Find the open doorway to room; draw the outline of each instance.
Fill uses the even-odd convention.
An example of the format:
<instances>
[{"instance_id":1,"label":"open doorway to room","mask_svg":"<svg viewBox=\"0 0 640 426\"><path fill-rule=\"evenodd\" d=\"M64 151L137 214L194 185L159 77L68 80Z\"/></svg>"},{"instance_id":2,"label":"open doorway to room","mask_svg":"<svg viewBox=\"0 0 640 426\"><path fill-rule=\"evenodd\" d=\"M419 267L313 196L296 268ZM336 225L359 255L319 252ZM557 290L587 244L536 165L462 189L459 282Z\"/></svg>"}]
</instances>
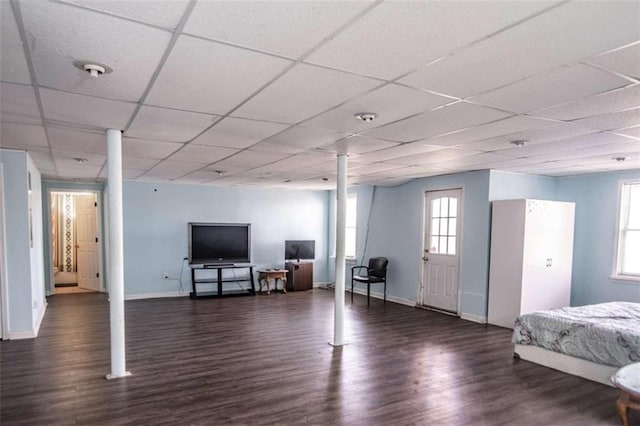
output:
<instances>
[{"instance_id":1,"label":"open doorway to room","mask_svg":"<svg viewBox=\"0 0 640 426\"><path fill-rule=\"evenodd\" d=\"M75 192L51 191L49 195L50 207L50 230L49 241L50 255L53 274L53 294L80 293L103 291L102 282L100 274L101 264L101 239L98 202L98 192Z\"/></svg>"}]
</instances>

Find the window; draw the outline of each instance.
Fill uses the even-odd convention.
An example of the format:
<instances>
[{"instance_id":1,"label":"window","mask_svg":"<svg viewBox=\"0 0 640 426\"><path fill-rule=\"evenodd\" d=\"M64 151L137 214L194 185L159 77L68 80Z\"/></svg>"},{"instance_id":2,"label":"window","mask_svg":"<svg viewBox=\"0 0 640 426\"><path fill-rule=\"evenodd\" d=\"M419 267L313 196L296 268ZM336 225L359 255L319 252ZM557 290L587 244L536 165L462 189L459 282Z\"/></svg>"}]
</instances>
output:
<instances>
[{"instance_id":1,"label":"window","mask_svg":"<svg viewBox=\"0 0 640 426\"><path fill-rule=\"evenodd\" d=\"M449 197L443 197L432 200L430 208L431 216L430 241L429 252L435 254L456 255L457 206L457 198Z\"/></svg>"},{"instance_id":2,"label":"window","mask_svg":"<svg viewBox=\"0 0 640 426\"><path fill-rule=\"evenodd\" d=\"M640 182L627 182L622 184L620 193L619 216L619 223L617 239L616 268L613 274L619 278L626 278L640 281Z\"/></svg>"},{"instance_id":3,"label":"window","mask_svg":"<svg viewBox=\"0 0 640 426\"><path fill-rule=\"evenodd\" d=\"M356 242L357 220L357 194L349 194L347 198L346 209L346 223L345 246L345 257L350 258L356 258Z\"/></svg>"}]
</instances>

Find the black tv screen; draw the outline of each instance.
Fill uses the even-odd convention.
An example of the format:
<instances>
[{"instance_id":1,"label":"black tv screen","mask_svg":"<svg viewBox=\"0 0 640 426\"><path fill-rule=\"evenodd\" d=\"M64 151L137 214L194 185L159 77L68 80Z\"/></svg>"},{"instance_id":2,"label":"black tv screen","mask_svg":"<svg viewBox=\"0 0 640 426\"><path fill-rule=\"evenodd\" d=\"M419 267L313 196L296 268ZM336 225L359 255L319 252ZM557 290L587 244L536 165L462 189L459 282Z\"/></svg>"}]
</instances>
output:
<instances>
[{"instance_id":1,"label":"black tv screen","mask_svg":"<svg viewBox=\"0 0 640 426\"><path fill-rule=\"evenodd\" d=\"M223 264L250 263L251 259L251 253L250 224L206 223L189 223L189 262L192 264Z\"/></svg>"},{"instance_id":2,"label":"black tv screen","mask_svg":"<svg viewBox=\"0 0 640 426\"><path fill-rule=\"evenodd\" d=\"M285 260L315 259L315 240L285 240Z\"/></svg>"}]
</instances>

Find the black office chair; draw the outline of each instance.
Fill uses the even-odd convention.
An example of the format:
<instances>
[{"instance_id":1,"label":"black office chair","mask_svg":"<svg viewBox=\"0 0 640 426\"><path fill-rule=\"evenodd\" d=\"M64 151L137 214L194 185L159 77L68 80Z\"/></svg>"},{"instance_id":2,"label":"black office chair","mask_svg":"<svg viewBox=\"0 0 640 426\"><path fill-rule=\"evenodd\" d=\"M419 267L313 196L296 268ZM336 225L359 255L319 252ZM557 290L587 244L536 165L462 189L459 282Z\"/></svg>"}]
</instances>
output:
<instances>
[{"instance_id":1,"label":"black office chair","mask_svg":"<svg viewBox=\"0 0 640 426\"><path fill-rule=\"evenodd\" d=\"M354 281L365 283L367 284L367 303L369 306L370 288L370 284L380 283L384 283L384 303L386 303L386 279L388 260L383 257L369 258L368 266L363 265L353 266L351 269L352 278L351 285L351 301L353 301ZM366 269L366 275L354 275L355 269Z\"/></svg>"}]
</instances>

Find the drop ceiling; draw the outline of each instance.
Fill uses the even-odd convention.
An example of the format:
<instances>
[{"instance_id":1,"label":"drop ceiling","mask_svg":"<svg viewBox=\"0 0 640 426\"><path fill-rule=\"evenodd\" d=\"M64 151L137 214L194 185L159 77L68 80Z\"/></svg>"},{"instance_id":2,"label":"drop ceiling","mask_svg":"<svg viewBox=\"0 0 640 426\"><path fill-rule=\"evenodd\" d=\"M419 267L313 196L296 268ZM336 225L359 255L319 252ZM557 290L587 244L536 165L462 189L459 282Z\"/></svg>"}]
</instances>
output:
<instances>
[{"instance_id":1,"label":"drop ceiling","mask_svg":"<svg viewBox=\"0 0 640 426\"><path fill-rule=\"evenodd\" d=\"M631 1L487 1L467 2L413 1L275 2L186 0L122 1L91 0L1 1L0 148L28 150L45 178L101 182L106 176L106 128L123 130L123 172L126 179L234 186L324 189L335 187L335 154L349 154L349 184L395 185L415 178L475 170L492 169L555 176L640 168L640 2ZM74 66L74 61L96 61L114 69L96 80ZM374 121L366 124L353 116L366 111L378 114ZM528 141L522 148L510 143L515 140Z\"/></svg>"}]
</instances>

